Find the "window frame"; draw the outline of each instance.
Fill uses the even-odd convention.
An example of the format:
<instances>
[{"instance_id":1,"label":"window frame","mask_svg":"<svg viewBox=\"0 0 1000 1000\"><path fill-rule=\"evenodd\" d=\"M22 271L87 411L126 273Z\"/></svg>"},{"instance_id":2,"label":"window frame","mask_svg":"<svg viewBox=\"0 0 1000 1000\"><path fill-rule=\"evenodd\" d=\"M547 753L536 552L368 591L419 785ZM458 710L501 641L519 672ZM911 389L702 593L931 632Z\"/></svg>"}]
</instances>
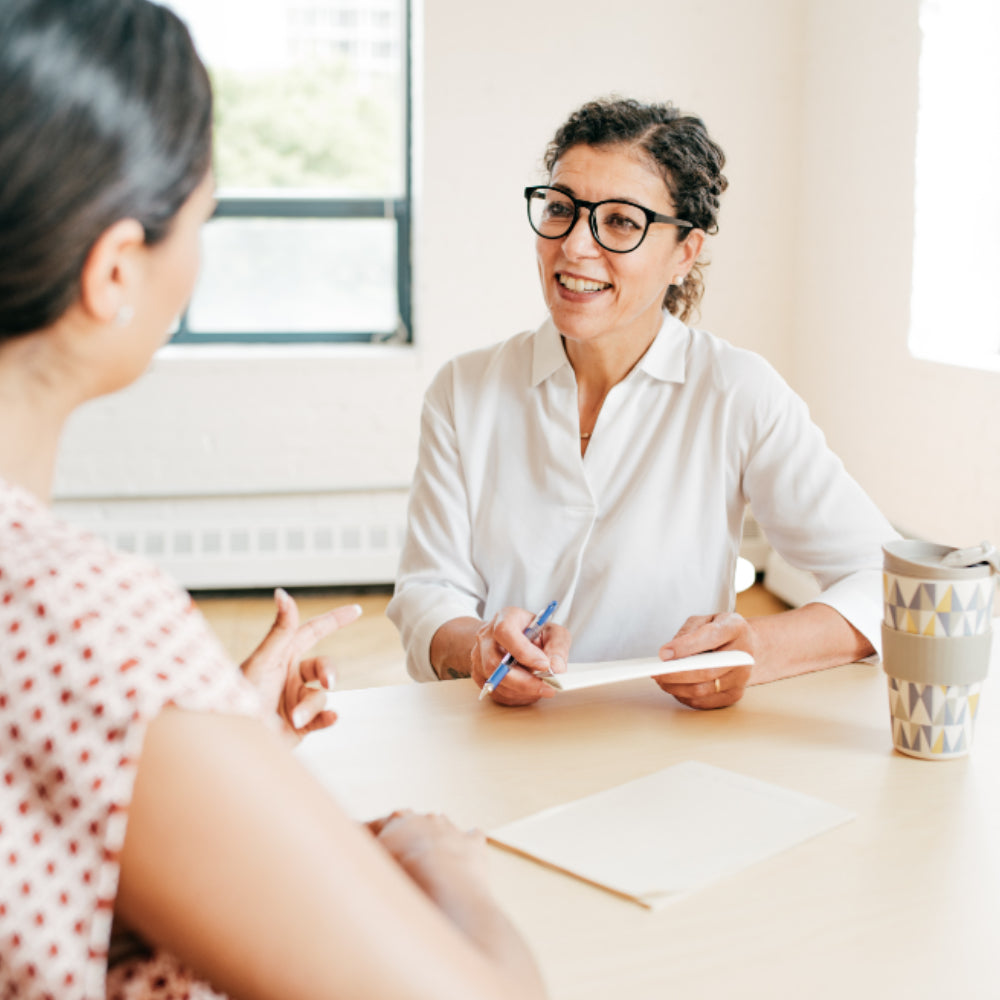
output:
<instances>
[{"instance_id":1,"label":"window frame","mask_svg":"<svg viewBox=\"0 0 1000 1000\"><path fill-rule=\"evenodd\" d=\"M408 344L413 342L412 292L412 26L412 0L399 0L402 8L402 35L403 193L398 197L324 197L314 194L300 196L269 193L259 196L246 194L228 195L220 191L212 218L321 219L380 219L396 222L396 282L398 313L397 328L392 332L364 330L338 331L257 331L235 330L200 332L190 329L187 309L182 313L170 341L172 345L213 344L378 343Z\"/></svg>"}]
</instances>

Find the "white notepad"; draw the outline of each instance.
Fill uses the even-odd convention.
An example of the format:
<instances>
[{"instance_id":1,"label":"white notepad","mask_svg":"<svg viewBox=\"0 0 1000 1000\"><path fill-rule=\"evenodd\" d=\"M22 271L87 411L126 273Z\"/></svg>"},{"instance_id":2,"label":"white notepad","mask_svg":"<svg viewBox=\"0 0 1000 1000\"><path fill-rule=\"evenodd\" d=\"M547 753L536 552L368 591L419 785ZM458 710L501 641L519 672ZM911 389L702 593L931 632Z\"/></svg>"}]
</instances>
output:
<instances>
[{"instance_id":1,"label":"white notepad","mask_svg":"<svg viewBox=\"0 0 1000 1000\"><path fill-rule=\"evenodd\" d=\"M654 657L623 660L570 663L565 673L541 676L544 682L560 690L573 690L634 679L686 671L718 668L754 664L752 656L744 651L733 650L729 651L714 651L666 661Z\"/></svg>"},{"instance_id":2,"label":"white notepad","mask_svg":"<svg viewBox=\"0 0 1000 1000\"><path fill-rule=\"evenodd\" d=\"M557 806L489 831L488 839L496 845L623 896L647 908L656 909L700 887L788 849L854 818L851 812L824 801L700 762L686 762L573 802Z\"/></svg>"}]
</instances>

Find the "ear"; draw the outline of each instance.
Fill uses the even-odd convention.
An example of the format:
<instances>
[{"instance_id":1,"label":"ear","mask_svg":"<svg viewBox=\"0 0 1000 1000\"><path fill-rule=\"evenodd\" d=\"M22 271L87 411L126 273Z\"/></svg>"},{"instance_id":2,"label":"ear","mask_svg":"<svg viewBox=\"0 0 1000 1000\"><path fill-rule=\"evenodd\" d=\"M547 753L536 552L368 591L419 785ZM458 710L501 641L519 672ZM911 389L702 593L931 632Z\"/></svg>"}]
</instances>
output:
<instances>
[{"instance_id":1,"label":"ear","mask_svg":"<svg viewBox=\"0 0 1000 1000\"><path fill-rule=\"evenodd\" d=\"M692 229L685 240L679 245L682 250L681 265L683 267L685 275L696 262L702 250L705 238L705 234L703 230L697 229Z\"/></svg>"},{"instance_id":2,"label":"ear","mask_svg":"<svg viewBox=\"0 0 1000 1000\"><path fill-rule=\"evenodd\" d=\"M141 274L140 255L145 245L145 235L142 225L135 219L123 219L115 223L102 233L87 255L81 275L80 303L85 312L98 322L107 323L114 320L123 306L134 306L139 296L139 283Z\"/></svg>"}]
</instances>

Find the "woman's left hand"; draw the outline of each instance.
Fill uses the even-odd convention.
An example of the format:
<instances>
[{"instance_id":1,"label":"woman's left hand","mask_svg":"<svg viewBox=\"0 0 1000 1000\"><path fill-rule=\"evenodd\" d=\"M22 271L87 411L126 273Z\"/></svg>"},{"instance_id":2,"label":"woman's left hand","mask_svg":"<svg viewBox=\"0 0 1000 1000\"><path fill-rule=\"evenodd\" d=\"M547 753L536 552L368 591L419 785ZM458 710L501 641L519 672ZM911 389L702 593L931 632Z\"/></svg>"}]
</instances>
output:
<instances>
[{"instance_id":1,"label":"woman's left hand","mask_svg":"<svg viewBox=\"0 0 1000 1000\"><path fill-rule=\"evenodd\" d=\"M708 651L740 649L754 655L757 644L753 625L736 612L688 618L672 640L659 650L660 659L669 660ZM690 708L711 709L727 707L738 701L743 695L752 671L752 666L687 671L661 675L653 678L662 689Z\"/></svg>"},{"instance_id":2,"label":"woman's left hand","mask_svg":"<svg viewBox=\"0 0 1000 1000\"><path fill-rule=\"evenodd\" d=\"M298 737L330 725L337 720L336 713L326 710L326 692L332 689L334 682L333 666L322 656L302 659L303 655L321 639L356 620L363 612L359 605L341 606L299 625L299 612L294 600L280 587L274 594L278 610L272 627L259 646L242 665L243 673L258 690L265 705L274 707L289 732Z\"/></svg>"}]
</instances>

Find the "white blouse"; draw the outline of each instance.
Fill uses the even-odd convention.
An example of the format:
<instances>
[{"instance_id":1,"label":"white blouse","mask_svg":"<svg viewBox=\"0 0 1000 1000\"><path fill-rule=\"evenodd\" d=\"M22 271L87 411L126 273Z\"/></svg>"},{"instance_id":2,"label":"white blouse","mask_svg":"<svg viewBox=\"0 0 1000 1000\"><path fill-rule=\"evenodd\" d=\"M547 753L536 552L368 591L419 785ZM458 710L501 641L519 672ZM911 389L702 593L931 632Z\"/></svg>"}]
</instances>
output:
<instances>
[{"instance_id":1,"label":"white blouse","mask_svg":"<svg viewBox=\"0 0 1000 1000\"><path fill-rule=\"evenodd\" d=\"M401 631L410 675L419 680L437 679L429 660L430 639L442 624L461 615L488 619L508 604L537 611L553 600L560 601L554 620L573 632L571 659L578 662L655 655L689 616L733 609L734 576L745 506L749 504L773 547L791 564L813 572L824 591L816 600L834 607L879 649L881 612L881 544L897 534L826 444L805 405L765 360L665 314L660 333L638 364L606 397L585 455L581 458L576 379L553 323L448 362L425 394L418 461L410 499L408 531L388 615Z\"/></svg>"}]
</instances>

